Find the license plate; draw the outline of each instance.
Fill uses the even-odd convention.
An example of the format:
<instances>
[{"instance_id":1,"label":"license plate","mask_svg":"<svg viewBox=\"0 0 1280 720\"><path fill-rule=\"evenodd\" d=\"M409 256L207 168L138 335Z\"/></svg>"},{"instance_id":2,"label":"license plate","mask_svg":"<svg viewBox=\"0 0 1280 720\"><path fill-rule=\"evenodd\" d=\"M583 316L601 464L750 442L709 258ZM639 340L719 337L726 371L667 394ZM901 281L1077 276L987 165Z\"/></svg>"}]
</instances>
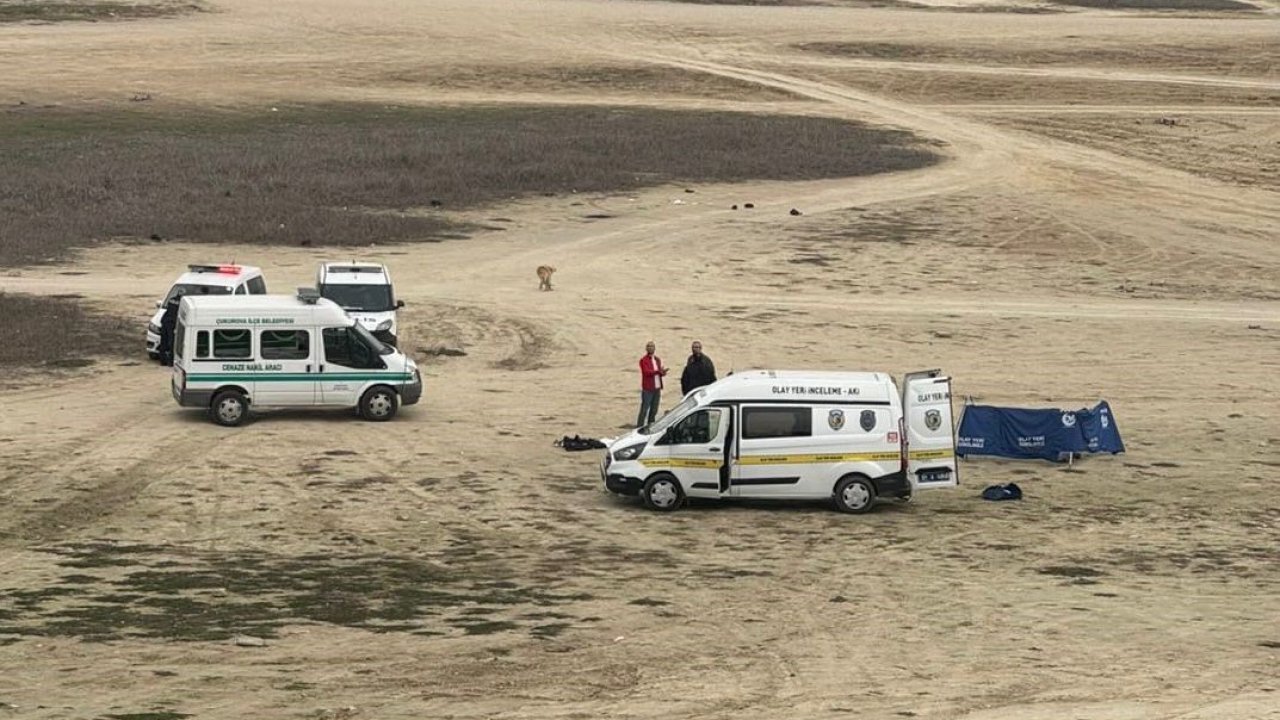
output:
<instances>
[{"instance_id":1,"label":"license plate","mask_svg":"<svg viewBox=\"0 0 1280 720\"><path fill-rule=\"evenodd\" d=\"M918 482L922 484L945 482L950 482L952 471L950 468L939 468L937 469L930 469L922 470L917 473Z\"/></svg>"}]
</instances>

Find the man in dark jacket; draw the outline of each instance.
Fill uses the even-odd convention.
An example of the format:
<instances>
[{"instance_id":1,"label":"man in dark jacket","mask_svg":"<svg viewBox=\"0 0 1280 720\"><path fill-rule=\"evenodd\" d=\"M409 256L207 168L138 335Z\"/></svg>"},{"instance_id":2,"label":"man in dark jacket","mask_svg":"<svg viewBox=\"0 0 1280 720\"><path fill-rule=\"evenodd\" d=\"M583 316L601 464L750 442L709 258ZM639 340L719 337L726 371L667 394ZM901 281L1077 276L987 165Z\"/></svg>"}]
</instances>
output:
<instances>
[{"instance_id":1,"label":"man in dark jacket","mask_svg":"<svg viewBox=\"0 0 1280 720\"><path fill-rule=\"evenodd\" d=\"M692 352L688 359L681 378L682 393L686 394L692 390L712 383L716 381L716 377L714 365L711 359L702 353L702 344L698 341L694 341L691 348Z\"/></svg>"},{"instance_id":2,"label":"man in dark jacket","mask_svg":"<svg viewBox=\"0 0 1280 720\"><path fill-rule=\"evenodd\" d=\"M167 303L160 322L160 341L158 349L159 358L162 365L169 366L173 365L174 334L175 332L181 296L176 296Z\"/></svg>"}]
</instances>

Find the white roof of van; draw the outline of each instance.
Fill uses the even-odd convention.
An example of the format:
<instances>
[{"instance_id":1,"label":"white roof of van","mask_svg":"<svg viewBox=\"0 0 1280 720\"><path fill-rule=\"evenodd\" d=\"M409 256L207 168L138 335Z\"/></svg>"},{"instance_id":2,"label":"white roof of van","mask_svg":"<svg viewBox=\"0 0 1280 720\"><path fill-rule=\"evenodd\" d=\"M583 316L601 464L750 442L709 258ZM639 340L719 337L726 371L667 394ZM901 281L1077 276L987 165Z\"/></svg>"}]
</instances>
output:
<instances>
[{"instance_id":1,"label":"white roof of van","mask_svg":"<svg viewBox=\"0 0 1280 720\"><path fill-rule=\"evenodd\" d=\"M268 316L272 317L289 316L309 316L312 320L320 322L333 322L340 325L350 324L350 319L342 308L331 300L320 298L313 303L304 302L295 295L244 295L192 296L188 295L181 300L192 307L198 321L212 317L247 318L253 316Z\"/></svg>"},{"instance_id":2,"label":"white roof of van","mask_svg":"<svg viewBox=\"0 0 1280 720\"><path fill-rule=\"evenodd\" d=\"M897 397L896 386L891 374L876 372L812 371L798 370L749 370L735 373L703 388L709 402L720 400L818 401L883 402Z\"/></svg>"},{"instance_id":3,"label":"white roof of van","mask_svg":"<svg viewBox=\"0 0 1280 720\"><path fill-rule=\"evenodd\" d=\"M320 273L323 283L330 284L389 284L389 272L384 265L376 263L367 263L353 262L347 263L331 262L322 264Z\"/></svg>"}]
</instances>

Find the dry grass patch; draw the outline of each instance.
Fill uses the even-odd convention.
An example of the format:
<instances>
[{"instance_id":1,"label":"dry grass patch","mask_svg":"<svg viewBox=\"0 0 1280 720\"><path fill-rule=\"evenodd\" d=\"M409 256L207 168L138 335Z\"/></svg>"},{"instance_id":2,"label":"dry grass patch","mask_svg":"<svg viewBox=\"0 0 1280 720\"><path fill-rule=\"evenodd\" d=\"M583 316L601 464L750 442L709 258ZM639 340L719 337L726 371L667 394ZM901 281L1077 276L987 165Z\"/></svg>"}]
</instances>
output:
<instances>
[{"instance_id":1,"label":"dry grass patch","mask_svg":"<svg viewBox=\"0 0 1280 720\"><path fill-rule=\"evenodd\" d=\"M922 104L1069 105L1103 105L1126 106L1161 105L1171 107L1188 107L1229 105L1243 107L1274 107L1280 104L1280 91L1246 87L1215 86L1189 83L1092 79L1031 74L1002 74L987 72L944 71L928 69L901 69L850 68L831 70L822 69L810 71L816 76L848 86L891 97Z\"/></svg>"},{"instance_id":2,"label":"dry grass patch","mask_svg":"<svg viewBox=\"0 0 1280 720\"><path fill-rule=\"evenodd\" d=\"M938 6L918 3L907 0L664 0L688 4L775 7L844 7L855 8L895 8L930 11L974 13L997 13L1042 14L1059 12L1053 9L1037 6L997 5L978 5Z\"/></svg>"},{"instance_id":3,"label":"dry grass patch","mask_svg":"<svg viewBox=\"0 0 1280 720\"><path fill-rule=\"evenodd\" d=\"M1208 11L1243 11L1258 12L1260 7L1236 0L1048 0L1056 4L1076 7L1106 9L1151 10Z\"/></svg>"},{"instance_id":4,"label":"dry grass patch","mask_svg":"<svg viewBox=\"0 0 1280 720\"><path fill-rule=\"evenodd\" d=\"M0 114L0 154L8 162L0 181L0 262L12 265L50 260L95 241L124 239L334 246L459 237L461 229L440 211L484 205L533 194L613 191L674 182L815 179L913 169L933 164L939 158L910 133L832 119L722 112L689 112L601 107L527 107L399 108L346 106L287 108L265 115L158 116L143 114L64 115L44 111Z\"/></svg>"},{"instance_id":5,"label":"dry grass patch","mask_svg":"<svg viewBox=\"0 0 1280 720\"><path fill-rule=\"evenodd\" d=\"M651 65L550 66L546 67L497 65L489 66L438 68L434 67L408 68L387 72L380 70L372 80L381 83L400 83L451 90L489 90L509 93L534 92L592 93L608 96L647 96L704 97L742 101L794 101L808 99L784 90L726 77L678 68Z\"/></svg>"},{"instance_id":6,"label":"dry grass patch","mask_svg":"<svg viewBox=\"0 0 1280 720\"><path fill-rule=\"evenodd\" d=\"M204 11L205 7L199 2L166 1L162 2L79 2L75 0L0 0L0 23L26 22L113 21L165 17Z\"/></svg>"},{"instance_id":7,"label":"dry grass patch","mask_svg":"<svg viewBox=\"0 0 1280 720\"><path fill-rule=\"evenodd\" d=\"M57 557L58 579L36 586L0 587L0 644L33 637L75 637L91 643L136 638L188 642L223 642L239 634L271 639L283 625L322 624L358 628L375 633L399 632L424 636L489 634L512 631L545 636L548 610L569 610L592 596L515 578L505 566L466 552L449 565L430 559L389 555L347 555L331 552L289 557L262 553L204 553L182 548L97 542L41 548ZM574 615L558 611L556 617L586 622Z\"/></svg>"},{"instance_id":8,"label":"dry grass patch","mask_svg":"<svg viewBox=\"0 0 1280 720\"><path fill-rule=\"evenodd\" d=\"M1003 115L987 118L992 123L1052 138L1104 149L1117 154L1137 158L1229 183L1280 190L1280 136L1273 116L1217 115L1176 115L1165 118L1170 124L1160 122L1163 116L1140 115L1082 114L1071 115Z\"/></svg>"},{"instance_id":9,"label":"dry grass patch","mask_svg":"<svg viewBox=\"0 0 1280 720\"><path fill-rule=\"evenodd\" d=\"M0 369L35 368L67 369L90 365L96 357L128 357L135 354L142 341L141 327L121 319L96 313L87 309L73 296L35 296L0 292L0 329L6 341L0 344Z\"/></svg>"},{"instance_id":10,"label":"dry grass patch","mask_svg":"<svg viewBox=\"0 0 1280 720\"><path fill-rule=\"evenodd\" d=\"M1190 44L1158 44L1135 46L1116 44L1099 45L1095 41L1075 39L1069 44L1026 47L972 43L937 44L860 41L802 43L792 46L802 51L837 57L929 63L950 63L1031 67L1053 66L1076 67L1137 68L1173 72L1265 77L1273 75L1280 66L1280 42L1258 38L1241 38L1229 44L1200 43Z\"/></svg>"}]
</instances>

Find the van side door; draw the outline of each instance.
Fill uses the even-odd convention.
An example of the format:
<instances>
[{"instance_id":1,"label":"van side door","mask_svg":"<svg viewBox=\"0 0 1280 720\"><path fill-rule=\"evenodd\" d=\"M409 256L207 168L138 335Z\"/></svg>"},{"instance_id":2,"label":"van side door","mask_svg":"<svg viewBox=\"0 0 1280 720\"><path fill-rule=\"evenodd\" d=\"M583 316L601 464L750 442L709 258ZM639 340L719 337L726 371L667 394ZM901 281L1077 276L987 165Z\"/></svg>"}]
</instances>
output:
<instances>
[{"instance_id":1,"label":"van side door","mask_svg":"<svg viewBox=\"0 0 1280 720\"><path fill-rule=\"evenodd\" d=\"M805 450L813 441L813 407L809 405L757 404L743 403L740 407L737 425L739 429L737 451L732 470L732 495L746 498L771 498L794 497L801 493L801 481L810 460Z\"/></svg>"},{"instance_id":2,"label":"van side door","mask_svg":"<svg viewBox=\"0 0 1280 720\"><path fill-rule=\"evenodd\" d=\"M319 401L325 405L347 406L354 407L358 401L358 394L366 381L382 378L385 374L385 364L380 357L351 327L326 327L321 332L321 356L317 367L320 396Z\"/></svg>"},{"instance_id":3,"label":"van side door","mask_svg":"<svg viewBox=\"0 0 1280 720\"><path fill-rule=\"evenodd\" d=\"M726 445L731 409L715 407L697 410L667 429L641 461L647 469L667 468L679 481L686 494L691 497L718 498L727 487L728 473Z\"/></svg>"},{"instance_id":4,"label":"van side door","mask_svg":"<svg viewBox=\"0 0 1280 720\"><path fill-rule=\"evenodd\" d=\"M281 327L258 329L258 363L261 367L256 385L256 404L264 406L309 406L315 404L318 391L318 375L314 358L314 330L309 328Z\"/></svg>"},{"instance_id":5,"label":"van side door","mask_svg":"<svg viewBox=\"0 0 1280 720\"><path fill-rule=\"evenodd\" d=\"M958 485L958 467L955 452L955 438L951 394L951 378L939 375L935 371L907 374L903 383L904 442L907 455L907 474L913 490L952 487Z\"/></svg>"}]
</instances>

